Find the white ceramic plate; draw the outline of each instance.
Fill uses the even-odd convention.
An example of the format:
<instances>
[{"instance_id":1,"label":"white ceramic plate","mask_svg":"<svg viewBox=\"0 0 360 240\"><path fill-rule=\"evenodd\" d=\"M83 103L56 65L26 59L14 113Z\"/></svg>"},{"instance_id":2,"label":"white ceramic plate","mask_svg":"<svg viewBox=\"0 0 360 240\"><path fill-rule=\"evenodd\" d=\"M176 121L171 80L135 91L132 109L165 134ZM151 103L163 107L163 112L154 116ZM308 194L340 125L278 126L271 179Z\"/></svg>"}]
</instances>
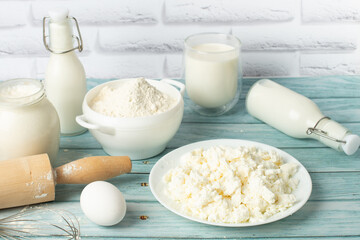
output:
<instances>
[{"instance_id":1,"label":"white ceramic plate","mask_svg":"<svg viewBox=\"0 0 360 240\"><path fill-rule=\"evenodd\" d=\"M303 165L293 157L284 151L268 145L252 141L232 139L218 139L216 140L212 140L197 142L178 148L159 159L150 172L149 183L151 190L156 199L165 207L176 214L188 219L198 222L206 224L229 227L245 227L265 224L279 220L291 215L301 208L306 203L310 196L312 189L312 182L309 174ZM274 215L264 221L252 223L239 223L235 224L225 223L217 223L206 221L189 216L179 211L176 202L166 196L164 191L165 187L165 183L163 181L163 177L169 170L178 166L181 158L184 154L198 148L202 148L206 149L215 146L219 146L219 145L232 147L245 146L254 146L260 149L269 151L274 150L282 157L284 162L296 162L299 166L297 173L294 177L300 180L297 189L293 193L296 197L296 201L294 205L283 212Z\"/></svg>"}]
</instances>

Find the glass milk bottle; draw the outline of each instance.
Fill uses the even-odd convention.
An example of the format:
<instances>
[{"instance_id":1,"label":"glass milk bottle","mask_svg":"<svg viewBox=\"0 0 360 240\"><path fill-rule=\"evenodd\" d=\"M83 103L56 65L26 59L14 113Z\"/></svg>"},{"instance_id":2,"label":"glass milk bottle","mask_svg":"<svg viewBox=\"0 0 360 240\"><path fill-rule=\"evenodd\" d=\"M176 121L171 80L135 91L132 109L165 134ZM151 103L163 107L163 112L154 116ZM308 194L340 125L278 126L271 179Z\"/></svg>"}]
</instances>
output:
<instances>
[{"instance_id":1,"label":"glass milk bottle","mask_svg":"<svg viewBox=\"0 0 360 240\"><path fill-rule=\"evenodd\" d=\"M203 115L210 116L216 116L224 114L232 108L238 101L241 90L241 83L242 76L239 57L240 55L240 42L235 36L217 33L203 33L190 36L185 40L184 57L184 75L186 86L186 90L188 95L191 100L190 105L195 111Z\"/></svg>"},{"instance_id":2,"label":"glass milk bottle","mask_svg":"<svg viewBox=\"0 0 360 240\"><path fill-rule=\"evenodd\" d=\"M49 11L49 17L45 17L43 21L44 42L45 46L51 53L50 59L45 74L45 87L47 96L57 110L60 119L61 135L75 135L84 132L84 128L77 124L75 117L82 114L82 102L86 93L86 81L84 69L75 52L76 49L82 52L83 46L78 24L75 18L69 17L67 9L58 9ZM75 21L79 36L73 36L72 25L71 20ZM46 23L49 19L49 36L46 36ZM73 39L77 39L77 47L74 47ZM47 38L49 38L49 46L47 43Z\"/></svg>"},{"instance_id":3,"label":"glass milk bottle","mask_svg":"<svg viewBox=\"0 0 360 240\"><path fill-rule=\"evenodd\" d=\"M248 112L253 116L288 135L297 138L311 138L316 139L328 146L332 148L350 155L354 154L360 146L360 136L348 132L350 131L338 123L323 115L317 105L312 101L304 96L293 91L268 79L263 79L256 82L249 91L246 98L246 107Z\"/></svg>"}]
</instances>

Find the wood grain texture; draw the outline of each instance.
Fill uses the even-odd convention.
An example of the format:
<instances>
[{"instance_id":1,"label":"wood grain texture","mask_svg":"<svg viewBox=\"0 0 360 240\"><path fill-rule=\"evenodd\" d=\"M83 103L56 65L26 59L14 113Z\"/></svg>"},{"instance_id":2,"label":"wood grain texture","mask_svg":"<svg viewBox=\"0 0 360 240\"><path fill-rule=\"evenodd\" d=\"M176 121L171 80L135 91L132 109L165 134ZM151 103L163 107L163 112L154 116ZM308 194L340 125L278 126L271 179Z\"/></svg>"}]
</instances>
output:
<instances>
[{"instance_id":1,"label":"wood grain texture","mask_svg":"<svg viewBox=\"0 0 360 240\"><path fill-rule=\"evenodd\" d=\"M310 98L316 103L326 116L328 116L337 121L344 122L359 122L360 116L360 110L358 106L360 105L360 76L355 76L351 77L347 76L331 77L294 78L270 78L273 80L293 90ZM259 121L247 114L245 107L245 97L251 85L260 79L256 78L254 79L244 79L243 95L239 101L233 109L224 115L213 118L205 117L192 112L188 104L189 98L185 95L185 106L183 122L199 122L234 123L259 123ZM89 89L101 83L107 82L106 80L92 79L88 81ZM341 85L345 83L345 87Z\"/></svg>"},{"instance_id":2,"label":"wood grain texture","mask_svg":"<svg viewBox=\"0 0 360 240\"><path fill-rule=\"evenodd\" d=\"M280 236L293 237L305 237L309 236L316 237L338 237L360 235L360 206L359 201L310 201L300 210L291 216L279 221L269 224L254 227L242 228L229 228L212 226L194 222L183 218L167 210L157 202L127 201L127 212L123 220L117 225L110 227L100 227L88 220L81 211L78 202L59 202L47 204L48 207L59 209L65 209L76 215L80 221L82 236L87 237L93 237L97 239L104 237L134 237L146 239L153 238L176 238L180 236L186 236L190 238L276 238ZM14 210L5 210L0 213L0 217L5 216ZM48 215L43 221L52 221L52 216ZM139 216L148 216L147 220L142 220Z\"/></svg>"},{"instance_id":3,"label":"wood grain texture","mask_svg":"<svg viewBox=\"0 0 360 240\"><path fill-rule=\"evenodd\" d=\"M260 142L271 145L275 147L285 148L294 147L305 148L323 147L324 145L316 140L308 139L296 139L288 136L265 124L246 124L202 123L201 124L195 123L182 123L178 131L172 140L168 144L168 148L176 148L194 142L220 138L241 139ZM84 134L72 137L65 137L61 138L60 145L61 148L101 148L101 146L92 136L89 132L84 133ZM360 123L344 123L343 125L354 133L360 135Z\"/></svg>"},{"instance_id":4,"label":"wood grain texture","mask_svg":"<svg viewBox=\"0 0 360 240\"><path fill-rule=\"evenodd\" d=\"M333 237L318 237L309 236L305 237L301 237L301 239L306 240L322 240L326 239L333 240L359 240L360 238L360 237L352 237L347 236ZM238 239L245 240L264 239L279 239L277 238L255 238L257 237L246 238L240 237L242 238L226 238L228 237L220 238L214 238L210 237L208 238L203 238L201 239L212 240L224 239L229 240L240 240ZM200 238L195 238L179 237L175 238L167 237L158 237L153 239L166 240L175 240L173 239L180 240L184 239L189 240L197 240ZM117 237L106 237L101 239L111 240L120 239ZM126 237L127 240L137 240L140 238L134 237ZM298 238L290 238L284 237L286 238L281 238L281 240L289 240L300 239ZM89 236L87 237L83 237L80 239L94 239L94 237ZM97 236L96 239L100 239Z\"/></svg>"},{"instance_id":5,"label":"wood grain texture","mask_svg":"<svg viewBox=\"0 0 360 240\"><path fill-rule=\"evenodd\" d=\"M359 122L360 116L360 109L357 107L360 106L360 98L321 98L319 99L312 99L319 107L325 116L328 116L334 120L339 122L348 123L355 122ZM185 105L183 122L189 123L198 123L202 122L207 123L263 123L247 113L245 106L245 100L241 98L232 110L225 114L217 117L211 118L194 113L188 105L189 99L185 97Z\"/></svg>"},{"instance_id":6,"label":"wood grain texture","mask_svg":"<svg viewBox=\"0 0 360 240\"><path fill-rule=\"evenodd\" d=\"M314 201L329 200L360 200L360 184L350 184L348 183L355 182L360 179L360 172L351 172L346 174L340 173L310 173L313 183L313 190L310 199ZM150 188L147 184L149 183L149 174L127 174L109 180L107 181L118 187L125 196L126 199L132 201L157 201L152 194ZM79 201L81 192L85 185L82 185L60 185L56 186L56 201ZM328 179L331 179L333 184L328 184Z\"/></svg>"},{"instance_id":7,"label":"wood grain texture","mask_svg":"<svg viewBox=\"0 0 360 240\"><path fill-rule=\"evenodd\" d=\"M283 220L274 223L256 227L244 228L228 228L209 226L204 224L196 223L178 216L166 210L158 202L144 203L129 202L127 214L122 222L114 227L102 232L105 236L110 235L117 236L120 231L123 236L158 237L177 237L185 234L189 237L199 238L216 237L222 238L231 237L276 237L280 235L293 236L351 236L360 234L360 228L358 228L360 221L360 207L359 202L355 201L337 202L339 201L312 201L307 204L299 211L293 215ZM99 233L92 230L92 223L83 228L83 233L90 231L99 235ZM139 217L143 215L148 216L148 220L141 220ZM302 230L307 228L307 231Z\"/></svg>"},{"instance_id":8,"label":"wood grain texture","mask_svg":"<svg viewBox=\"0 0 360 240\"><path fill-rule=\"evenodd\" d=\"M339 98L343 97L347 98L352 97L356 98L360 97L360 92L355 90L360 90L360 76L316 76L312 77L307 77L285 78L268 78L290 89L306 96L310 98ZM246 94L254 83L261 78L244 78L242 82L242 91L241 98L245 98ZM88 89L92 88L100 84L114 79L88 79ZM184 82L184 81L179 79L175 79L179 81Z\"/></svg>"},{"instance_id":9,"label":"wood grain texture","mask_svg":"<svg viewBox=\"0 0 360 240\"><path fill-rule=\"evenodd\" d=\"M185 107L183 120L178 132L163 153L148 159L132 161L132 170L131 174L122 175L108 180L122 191L127 201L128 211L123 221L118 225L111 227L100 227L90 222L81 211L79 204L79 196L85 185L60 185L56 187L56 201L48 206L55 208L66 209L72 212L79 218L81 225L82 239L240 239L271 239L294 240L303 239L310 240L331 240L340 239L351 240L360 239L360 151L351 156L347 156L342 153L329 148L314 140L308 139L294 139L276 130L247 114L245 107L245 96L250 87L258 78L244 79L241 98L235 108L223 116L210 118L198 115L191 110L187 104L189 100L185 97ZM250 140L265 143L281 149L293 156L303 164L310 173L313 183L313 190L309 201L298 212L280 221L262 226L243 228L227 228L210 226L193 222L178 216L168 210L158 203L147 185L149 174L153 166L162 156L179 147L193 142L219 138L229 138ZM327 77L279 78L271 79L312 99L322 110L324 114L339 122L356 134L360 134L360 76L331 76ZM61 137L61 147L57 159L57 166L85 157L106 155L97 141L87 132L76 137ZM89 89L108 80L98 79L89 79L88 84ZM16 209L0 211L0 218L16 210ZM140 220L141 215L148 216L147 220ZM49 216L47 221L51 221L53 217Z\"/></svg>"},{"instance_id":10,"label":"wood grain texture","mask_svg":"<svg viewBox=\"0 0 360 240\"><path fill-rule=\"evenodd\" d=\"M326 147L320 148L311 148L310 150L306 148L279 148L293 156L305 166L309 172L336 172L338 171L343 172L360 171L360 153L358 152L351 156L346 156L342 153L338 152ZM85 157L107 155L102 149L60 149L58 156L59 166L70 161ZM132 161L133 166L132 173L149 173L151 169L157 160L174 149L172 148L168 148L157 156L148 159Z\"/></svg>"}]
</instances>

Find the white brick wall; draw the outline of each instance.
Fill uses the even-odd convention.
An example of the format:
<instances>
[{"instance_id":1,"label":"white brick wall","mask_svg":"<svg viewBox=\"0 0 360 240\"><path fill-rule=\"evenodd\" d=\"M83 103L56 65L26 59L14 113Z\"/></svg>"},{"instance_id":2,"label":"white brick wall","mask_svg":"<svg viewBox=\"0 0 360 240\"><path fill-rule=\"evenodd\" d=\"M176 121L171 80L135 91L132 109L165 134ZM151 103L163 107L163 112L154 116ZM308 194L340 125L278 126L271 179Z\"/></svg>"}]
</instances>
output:
<instances>
[{"instance_id":1,"label":"white brick wall","mask_svg":"<svg viewBox=\"0 0 360 240\"><path fill-rule=\"evenodd\" d=\"M243 72L245 76L294 76L352 74L360 74L360 0L195 0L64 0L0 0L0 80L18 77L26 77L43 78L49 54L45 49L42 42L42 18L47 15L48 10L57 6L67 6L71 14L78 19L86 49L79 55L84 65L88 78L113 78L143 76L151 78L172 77L182 77L182 48L184 38L191 34L203 32L213 32L232 33L242 41L242 58Z\"/></svg>"},{"instance_id":2,"label":"white brick wall","mask_svg":"<svg viewBox=\"0 0 360 240\"><path fill-rule=\"evenodd\" d=\"M228 23L267 22L279 22L292 20L294 17L296 9L294 3L297 1L281 0L273 0L269 1L263 0L217 0L166 0L165 7L165 22L181 23L188 22L200 22L223 23Z\"/></svg>"},{"instance_id":3,"label":"white brick wall","mask_svg":"<svg viewBox=\"0 0 360 240\"><path fill-rule=\"evenodd\" d=\"M360 5L359 0L303 0L302 11L303 9L303 20L310 23L315 22L331 22L356 21L360 21Z\"/></svg>"}]
</instances>

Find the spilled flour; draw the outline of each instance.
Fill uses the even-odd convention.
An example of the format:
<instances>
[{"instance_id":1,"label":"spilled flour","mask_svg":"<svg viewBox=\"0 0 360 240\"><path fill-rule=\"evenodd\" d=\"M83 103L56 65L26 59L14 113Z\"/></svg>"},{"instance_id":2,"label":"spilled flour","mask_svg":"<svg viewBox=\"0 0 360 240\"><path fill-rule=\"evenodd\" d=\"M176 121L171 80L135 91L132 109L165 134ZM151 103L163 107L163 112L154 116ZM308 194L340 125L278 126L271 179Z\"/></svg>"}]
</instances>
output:
<instances>
[{"instance_id":1,"label":"spilled flour","mask_svg":"<svg viewBox=\"0 0 360 240\"><path fill-rule=\"evenodd\" d=\"M63 167L62 175L63 174L65 176L72 175L73 173L74 172L82 169L81 165L80 167L75 166L77 165L75 164L67 164L67 165Z\"/></svg>"},{"instance_id":2,"label":"spilled flour","mask_svg":"<svg viewBox=\"0 0 360 240\"><path fill-rule=\"evenodd\" d=\"M133 79L125 80L115 87L111 86L104 86L99 93L93 100L90 106L96 112L112 117L119 117L123 118L130 117L142 117L149 116L164 112L173 107L176 103L176 101L168 95L160 91L150 84L143 78Z\"/></svg>"},{"instance_id":3,"label":"spilled flour","mask_svg":"<svg viewBox=\"0 0 360 240\"><path fill-rule=\"evenodd\" d=\"M46 193L42 193L44 194L34 196L35 199L38 199L46 197L48 194Z\"/></svg>"}]
</instances>

